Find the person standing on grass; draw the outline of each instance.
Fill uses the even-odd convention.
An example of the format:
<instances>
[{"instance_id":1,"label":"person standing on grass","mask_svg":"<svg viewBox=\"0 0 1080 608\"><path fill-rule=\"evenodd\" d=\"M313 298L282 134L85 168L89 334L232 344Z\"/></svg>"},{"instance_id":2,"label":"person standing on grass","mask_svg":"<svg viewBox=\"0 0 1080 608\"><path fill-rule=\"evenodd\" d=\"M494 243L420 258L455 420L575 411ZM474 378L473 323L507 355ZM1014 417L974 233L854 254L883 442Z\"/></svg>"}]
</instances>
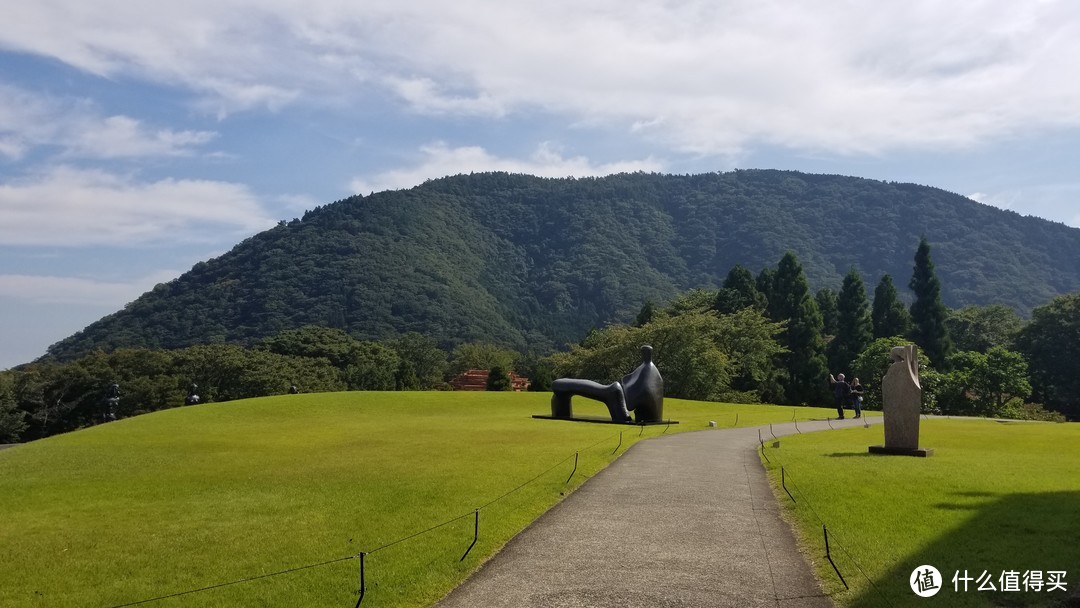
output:
<instances>
[{"instance_id":1,"label":"person standing on grass","mask_svg":"<svg viewBox=\"0 0 1080 608\"><path fill-rule=\"evenodd\" d=\"M855 419L861 418L861 409L862 397L864 390L858 378L856 376L853 380L850 387L853 406L855 411Z\"/></svg>"},{"instance_id":2,"label":"person standing on grass","mask_svg":"<svg viewBox=\"0 0 1080 608\"><path fill-rule=\"evenodd\" d=\"M844 374L840 373L834 378L832 374L829 375L830 387L832 389L838 414L838 419L845 419L844 407L849 402L851 394L851 387L846 383Z\"/></svg>"}]
</instances>

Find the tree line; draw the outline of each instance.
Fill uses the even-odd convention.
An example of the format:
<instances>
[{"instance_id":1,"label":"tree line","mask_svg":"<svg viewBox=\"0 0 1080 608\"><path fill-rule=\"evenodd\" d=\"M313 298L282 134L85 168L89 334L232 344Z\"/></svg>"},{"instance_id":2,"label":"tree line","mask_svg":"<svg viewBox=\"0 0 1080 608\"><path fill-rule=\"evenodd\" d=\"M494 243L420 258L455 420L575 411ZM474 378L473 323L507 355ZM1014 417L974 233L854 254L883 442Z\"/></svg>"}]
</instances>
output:
<instances>
[{"instance_id":1,"label":"tree line","mask_svg":"<svg viewBox=\"0 0 1080 608\"><path fill-rule=\"evenodd\" d=\"M909 277L908 252L923 232L935 245L947 306L1001 302L1025 314L1059 294L1080 290L1080 229L997 209L939 189L840 176L761 169L694 175L622 174L596 178L558 179L500 173L479 173L436 179L414 188L353 197L325 205L245 240L221 256L199 262L177 279L158 285L129 304L48 348L47 358L67 362L100 349L134 348L174 349L219 342L253 346L285 329L316 325L338 328L361 340L382 340L410 330L435 338L445 350L466 342L492 342L516 349L552 352L580 339L590 328L631 321L645 300L664 303L693 287L718 287L736 261L755 270L775 264L787 250L796 251L812 286L839 285L848 266L854 263L866 277ZM847 218L840 231L835 218Z\"/></svg>"},{"instance_id":2,"label":"tree line","mask_svg":"<svg viewBox=\"0 0 1080 608\"><path fill-rule=\"evenodd\" d=\"M432 338L411 332L383 342L359 340L338 329L307 325L299 329L283 331L250 348L232 344L207 344L172 350L141 348L121 348L108 353L100 350L69 362L41 361L0 372L0 443L35 439L116 419L183 405L188 392L196 385L201 404L286 393L294 386L303 393L354 390L436 390L449 388L445 381L468 369L528 370L538 390L550 387L550 371L540 356L526 355L489 343L466 343L447 353ZM106 403L113 383L119 386L120 402L111 408Z\"/></svg>"},{"instance_id":3,"label":"tree line","mask_svg":"<svg viewBox=\"0 0 1080 608\"><path fill-rule=\"evenodd\" d=\"M1035 309L1031 320L1025 323L1013 308L999 304L973 305L950 311L941 302L941 290L926 238L920 239L909 282L913 303L905 307L889 274L884 274L875 289L872 305L860 273L851 266L838 292L825 287L812 294L802 266L793 252L786 253L775 267L764 267L756 276L740 264L731 269L719 290L691 290L663 309L646 301L633 326L616 325L591 333L581 344L553 357L557 373L610 383L630 368L638 343L653 343L669 395L693 399L821 405L830 403L827 380L830 372L863 379L867 409L881 409L880 380L888 366L891 347L912 342L919 346L925 412L1051 420L1080 417L1080 315L1080 294L1062 295Z\"/></svg>"},{"instance_id":4,"label":"tree line","mask_svg":"<svg viewBox=\"0 0 1080 608\"><path fill-rule=\"evenodd\" d=\"M880 386L892 346L913 341L919 346L925 410L932 412L1058 420L1080 416L1080 294L1063 295L1036 309L1027 323L1010 307L998 304L949 310L943 304L928 241L924 237L916 250L910 281L913 303L905 306L890 275L882 276L871 301L859 272L851 266L838 292L824 287L813 294L799 259L791 251L756 275L739 264L730 269L719 290L693 289L660 306L646 300L633 323L594 329L566 351L553 354L523 353L492 343L462 343L447 353L433 337L411 332L386 341L359 340L340 329L314 325L282 331L250 347L228 344L207 344L178 349L121 348L108 352L99 350L69 362L41 361L0 373L0 441L29 440L106 421L109 385L119 384L122 398L112 415L124 417L181 405L191 384L197 383L203 403L286 393L293 384L304 392L351 390L445 390L449 379L468 369L491 369L489 389L506 390L509 370L532 379L531 390L547 391L554 377L586 378L605 383L617 380L639 364L638 346L652 344L668 396L702 400L820 405L829 403L827 379L829 372L863 378L868 410L881 407Z\"/></svg>"}]
</instances>

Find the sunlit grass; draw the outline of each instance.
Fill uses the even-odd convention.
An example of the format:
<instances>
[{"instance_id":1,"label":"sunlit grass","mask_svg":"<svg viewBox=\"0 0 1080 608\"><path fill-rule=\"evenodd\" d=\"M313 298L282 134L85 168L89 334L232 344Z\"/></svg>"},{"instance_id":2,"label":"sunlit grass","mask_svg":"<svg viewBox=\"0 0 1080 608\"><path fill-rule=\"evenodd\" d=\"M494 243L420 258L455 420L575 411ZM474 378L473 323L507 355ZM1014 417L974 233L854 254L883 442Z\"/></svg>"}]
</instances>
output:
<instances>
[{"instance_id":1,"label":"sunlit grass","mask_svg":"<svg viewBox=\"0 0 1080 608\"><path fill-rule=\"evenodd\" d=\"M711 419L718 427L743 426L826 417L827 409L732 405L666 399L664 413L682 424L641 428L531 419L530 415L548 413L550 394L418 392L292 395L174 409L132 418L0 451L0 604L4 606L115 606L369 552L461 515L461 520L368 555L365 606L426 606L440 598L522 528L605 465L621 453L641 438L705 428ZM345 561L146 604L154 606L344 606L356 603L358 561ZM473 511L540 475L537 480L482 509L478 544L464 561L458 561L473 538ZM600 415L606 410L599 402L574 401L577 413ZM576 450L581 452L577 472L568 484Z\"/></svg>"},{"instance_id":2,"label":"sunlit grass","mask_svg":"<svg viewBox=\"0 0 1080 608\"><path fill-rule=\"evenodd\" d=\"M776 494L801 531L802 540L827 588L841 606L947 606L1062 605L1080 582L1080 440L1080 425L932 419L921 421L921 445L936 449L930 458L869 455L866 447L883 444L883 426L877 425L782 438L780 448L766 450L774 483L780 483L780 465L797 505L778 486ZM965 570L974 578L986 571L999 589L1002 572L1068 571L1068 592L976 592L978 585L971 582L967 593L953 591L952 575ZM907 583L913 569L924 564L934 565L944 576L946 587L931 599L918 598ZM825 557L822 523L830 530L831 553L852 590L846 592Z\"/></svg>"}]
</instances>

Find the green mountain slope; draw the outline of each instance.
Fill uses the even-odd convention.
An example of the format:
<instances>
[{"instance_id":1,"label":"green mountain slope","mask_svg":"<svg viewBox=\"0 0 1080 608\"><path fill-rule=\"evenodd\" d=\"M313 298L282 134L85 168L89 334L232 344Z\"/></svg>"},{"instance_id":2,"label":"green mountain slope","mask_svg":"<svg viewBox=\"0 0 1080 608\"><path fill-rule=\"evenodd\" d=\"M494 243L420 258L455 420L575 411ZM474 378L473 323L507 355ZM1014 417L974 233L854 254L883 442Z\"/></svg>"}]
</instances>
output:
<instances>
[{"instance_id":1,"label":"green mountain slope","mask_svg":"<svg viewBox=\"0 0 1080 608\"><path fill-rule=\"evenodd\" d=\"M919 235L928 236L947 306L1003 302L1025 312L1059 294L1080 290L1080 230L986 206L940 189L839 176L757 170L687 176L627 174L585 179L550 179L500 173L464 175L431 181L412 189L352 197L317 209L242 242L226 255L196 265L179 279L158 286L118 312L49 348L48 357L69 358L93 349L124 346L177 347L219 341L248 343L286 328L316 323L342 328L359 337L377 339L412 330L434 335L446 345L473 340L491 340L517 348L551 349L580 338L590 327L631 319L646 299L662 301L690 287L716 287L736 262L756 271L775 264L787 249L796 252L814 288L837 287L852 264L872 287L887 271L905 294Z\"/></svg>"}]
</instances>

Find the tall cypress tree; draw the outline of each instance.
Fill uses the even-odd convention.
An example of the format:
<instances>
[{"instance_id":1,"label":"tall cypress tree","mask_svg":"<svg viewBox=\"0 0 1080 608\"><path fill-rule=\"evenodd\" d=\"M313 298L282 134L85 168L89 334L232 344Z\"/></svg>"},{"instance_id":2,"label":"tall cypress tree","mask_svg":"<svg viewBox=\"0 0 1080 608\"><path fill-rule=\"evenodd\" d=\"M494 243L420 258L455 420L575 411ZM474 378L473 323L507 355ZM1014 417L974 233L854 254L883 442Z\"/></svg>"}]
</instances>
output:
<instances>
[{"instance_id":1,"label":"tall cypress tree","mask_svg":"<svg viewBox=\"0 0 1080 608\"><path fill-rule=\"evenodd\" d=\"M873 331L869 305L862 278L853 266L845 276L838 300L837 333L829 348L829 361L831 369L838 372L850 372L852 361L869 345L873 338Z\"/></svg>"},{"instance_id":2,"label":"tall cypress tree","mask_svg":"<svg viewBox=\"0 0 1080 608\"><path fill-rule=\"evenodd\" d=\"M784 384L786 400L790 403L822 404L827 398L827 373L822 317L815 300L811 295L804 272L794 253L788 251L781 260L772 281L773 285L769 303L770 312L787 321L787 327L781 338L789 352L781 356L786 375Z\"/></svg>"},{"instance_id":3,"label":"tall cypress tree","mask_svg":"<svg viewBox=\"0 0 1080 608\"><path fill-rule=\"evenodd\" d=\"M941 301L940 292L940 284L934 272L934 266L930 258L930 247L926 238L922 237L916 253L913 274L908 287L915 293L915 300L911 307L910 313L913 324L912 338L926 353L932 365L940 369L944 368L946 359L953 348L945 322L947 310Z\"/></svg>"},{"instance_id":4,"label":"tall cypress tree","mask_svg":"<svg viewBox=\"0 0 1080 608\"><path fill-rule=\"evenodd\" d=\"M754 276L749 270L740 265L733 266L724 281L722 286L717 295L713 308L723 314L730 314L747 307L753 307L759 310L764 310L766 306L766 297L758 290Z\"/></svg>"},{"instance_id":5,"label":"tall cypress tree","mask_svg":"<svg viewBox=\"0 0 1080 608\"><path fill-rule=\"evenodd\" d=\"M634 324L635 327L641 327L652 321L656 314L656 308L651 300L646 300L645 304L643 305L636 318Z\"/></svg>"},{"instance_id":6,"label":"tall cypress tree","mask_svg":"<svg viewBox=\"0 0 1080 608\"><path fill-rule=\"evenodd\" d=\"M755 282L758 290L763 296L765 300L766 313L769 318L774 321L778 321L772 302L773 298L773 290L775 282L776 269L767 267L762 269L756 278Z\"/></svg>"},{"instance_id":7,"label":"tall cypress tree","mask_svg":"<svg viewBox=\"0 0 1080 608\"><path fill-rule=\"evenodd\" d=\"M911 319L906 307L899 299L890 274L884 274L875 290L871 316L873 328L873 335L874 339L908 335L911 329Z\"/></svg>"},{"instance_id":8,"label":"tall cypress tree","mask_svg":"<svg viewBox=\"0 0 1080 608\"><path fill-rule=\"evenodd\" d=\"M815 295L815 300L821 313L823 320L823 334L827 337L832 336L836 336L838 327L837 323L838 317L838 294L833 290L827 287L819 290Z\"/></svg>"}]
</instances>

